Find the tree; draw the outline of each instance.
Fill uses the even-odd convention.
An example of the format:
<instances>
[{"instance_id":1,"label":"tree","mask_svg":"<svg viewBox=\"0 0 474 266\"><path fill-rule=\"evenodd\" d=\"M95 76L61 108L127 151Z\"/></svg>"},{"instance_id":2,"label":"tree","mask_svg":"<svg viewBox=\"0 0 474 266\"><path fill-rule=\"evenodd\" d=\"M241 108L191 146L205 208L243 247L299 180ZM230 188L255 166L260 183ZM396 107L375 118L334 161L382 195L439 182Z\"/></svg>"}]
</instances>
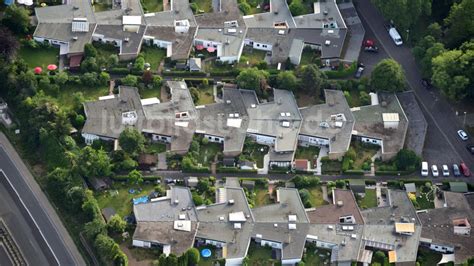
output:
<instances>
[{"instance_id":1,"label":"tree","mask_svg":"<svg viewBox=\"0 0 474 266\"><path fill-rule=\"evenodd\" d=\"M239 8L244 15L246 15L250 13L251 9L251 7L247 2L243 1L244 2L239 3Z\"/></svg>"},{"instance_id":2,"label":"tree","mask_svg":"<svg viewBox=\"0 0 474 266\"><path fill-rule=\"evenodd\" d=\"M245 69L240 72L236 79L237 84L241 89L254 90L259 94L261 93L263 89L265 89L267 85L267 80L269 76L268 72L254 68L247 68L249 69Z\"/></svg>"},{"instance_id":3,"label":"tree","mask_svg":"<svg viewBox=\"0 0 474 266\"><path fill-rule=\"evenodd\" d=\"M97 57L97 51L95 47L90 43L88 43L84 45L84 54L85 58L96 57Z\"/></svg>"},{"instance_id":4,"label":"tree","mask_svg":"<svg viewBox=\"0 0 474 266\"><path fill-rule=\"evenodd\" d=\"M199 263L200 259L200 254L198 249L194 248L190 248L186 253L187 254L188 262L191 265L197 265Z\"/></svg>"},{"instance_id":5,"label":"tree","mask_svg":"<svg viewBox=\"0 0 474 266\"><path fill-rule=\"evenodd\" d=\"M97 150L89 146L86 146L81 150L76 158L73 158L73 168L76 172L85 177L103 177L111 175L111 164L110 159L105 151L101 149Z\"/></svg>"},{"instance_id":6,"label":"tree","mask_svg":"<svg viewBox=\"0 0 474 266\"><path fill-rule=\"evenodd\" d=\"M313 65L308 65L303 67L300 75L302 83L302 89L307 92L318 97L321 95L320 89L323 82L326 78L326 75L320 71L318 66L311 64Z\"/></svg>"},{"instance_id":7,"label":"tree","mask_svg":"<svg viewBox=\"0 0 474 266\"><path fill-rule=\"evenodd\" d=\"M128 180L130 184L141 184L143 181L143 177L140 171L137 170L133 170L129 172L128 176Z\"/></svg>"},{"instance_id":8,"label":"tree","mask_svg":"<svg viewBox=\"0 0 474 266\"><path fill-rule=\"evenodd\" d=\"M138 80L137 76L135 76L130 74L125 77L121 79L121 81L123 85L132 86L136 86L138 82Z\"/></svg>"},{"instance_id":9,"label":"tree","mask_svg":"<svg viewBox=\"0 0 474 266\"><path fill-rule=\"evenodd\" d=\"M197 189L202 193L204 193L208 191L210 187L209 182L210 181L206 178L200 178L197 185Z\"/></svg>"},{"instance_id":10,"label":"tree","mask_svg":"<svg viewBox=\"0 0 474 266\"><path fill-rule=\"evenodd\" d=\"M81 208L86 198L85 190L81 187L79 186L70 187L66 194L66 199L68 203L67 206L72 210L76 210Z\"/></svg>"},{"instance_id":11,"label":"tree","mask_svg":"<svg viewBox=\"0 0 474 266\"><path fill-rule=\"evenodd\" d=\"M161 87L162 83L162 77L157 75L156 75L154 76L153 77L153 85L156 89L157 88Z\"/></svg>"},{"instance_id":12,"label":"tree","mask_svg":"<svg viewBox=\"0 0 474 266\"><path fill-rule=\"evenodd\" d=\"M136 128L132 127L128 127L124 130L123 130L119 137L119 143L121 148L127 153L132 155L136 155L142 151L144 150L145 138Z\"/></svg>"},{"instance_id":13,"label":"tree","mask_svg":"<svg viewBox=\"0 0 474 266\"><path fill-rule=\"evenodd\" d=\"M405 81L405 76L404 72L402 68L395 60L391 59L384 59L377 64L374 69L371 75L371 87L377 91L382 91L395 92L404 91L406 86Z\"/></svg>"},{"instance_id":14,"label":"tree","mask_svg":"<svg viewBox=\"0 0 474 266\"><path fill-rule=\"evenodd\" d=\"M306 10L306 8L302 2L302 0L292 0L290 5L289 6L290 11L293 16L299 16L304 14Z\"/></svg>"},{"instance_id":15,"label":"tree","mask_svg":"<svg viewBox=\"0 0 474 266\"><path fill-rule=\"evenodd\" d=\"M373 0L374 4L379 8L383 15L387 20L392 20L399 29L399 32L404 32L409 29L419 21L422 15L431 15L431 6L432 0Z\"/></svg>"},{"instance_id":16,"label":"tree","mask_svg":"<svg viewBox=\"0 0 474 266\"><path fill-rule=\"evenodd\" d=\"M48 174L47 179L47 185L51 195L56 198L62 198L67 189L69 188L72 182L72 178L71 173L68 169L57 168Z\"/></svg>"},{"instance_id":17,"label":"tree","mask_svg":"<svg viewBox=\"0 0 474 266\"><path fill-rule=\"evenodd\" d=\"M91 220L98 219L103 221L102 215L98 203L93 194L91 190L86 190L85 193L85 199L83 203L81 208L84 213L89 220Z\"/></svg>"},{"instance_id":18,"label":"tree","mask_svg":"<svg viewBox=\"0 0 474 266\"><path fill-rule=\"evenodd\" d=\"M87 238L92 240L93 239L97 236L106 232L106 225L102 218L96 218L89 222L84 225L84 232Z\"/></svg>"},{"instance_id":19,"label":"tree","mask_svg":"<svg viewBox=\"0 0 474 266\"><path fill-rule=\"evenodd\" d=\"M149 84L153 82L153 74L150 70L146 70L146 72L145 70L142 76L142 81L146 84L148 85Z\"/></svg>"},{"instance_id":20,"label":"tree","mask_svg":"<svg viewBox=\"0 0 474 266\"><path fill-rule=\"evenodd\" d=\"M121 265L123 266L128 265L128 259L124 253L121 250L118 244L114 242L114 240L108 236L104 234L98 234L94 242L94 246L97 250L101 257L106 261L113 261L117 265Z\"/></svg>"},{"instance_id":21,"label":"tree","mask_svg":"<svg viewBox=\"0 0 474 266\"><path fill-rule=\"evenodd\" d=\"M377 261L382 261L384 260L386 256L384 252L382 251L378 251L376 252L375 252L374 256Z\"/></svg>"},{"instance_id":22,"label":"tree","mask_svg":"<svg viewBox=\"0 0 474 266\"><path fill-rule=\"evenodd\" d=\"M420 64L422 72L425 77L431 77L432 73L432 59L437 56L441 54L445 51L443 43L436 42L435 38L431 35L427 35L421 40L417 44L413 49L413 53L415 57Z\"/></svg>"},{"instance_id":23,"label":"tree","mask_svg":"<svg viewBox=\"0 0 474 266\"><path fill-rule=\"evenodd\" d=\"M285 89L287 90L294 91L297 89L298 83L296 76L294 75L292 71L283 71L285 72L280 72L277 76L277 87L281 89Z\"/></svg>"},{"instance_id":24,"label":"tree","mask_svg":"<svg viewBox=\"0 0 474 266\"><path fill-rule=\"evenodd\" d=\"M473 76L474 70L474 42L472 41L464 44L458 49L443 52L432 60L432 69L433 73L432 78L433 84L443 92L446 96L452 100L461 100L467 97L474 97L474 80Z\"/></svg>"},{"instance_id":25,"label":"tree","mask_svg":"<svg viewBox=\"0 0 474 266\"><path fill-rule=\"evenodd\" d=\"M447 27L446 36L448 47L453 48L457 47L463 43L463 42L471 40L474 35L474 0L463 0L459 3L454 3L451 8L449 15L444 22Z\"/></svg>"},{"instance_id":26,"label":"tree","mask_svg":"<svg viewBox=\"0 0 474 266\"><path fill-rule=\"evenodd\" d=\"M67 72L63 71L60 72L55 75L55 83L61 86L62 86L69 80Z\"/></svg>"},{"instance_id":27,"label":"tree","mask_svg":"<svg viewBox=\"0 0 474 266\"><path fill-rule=\"evenodd\" d=\"M116 54L112 54L108 57L107 62L108 67L112 67L116 66L119 62L119 59L117 55Z\"/></svg>"},{"instance_id":28,"label":"tree","mask_svg":"<svg viewBox=\"0 0 474 266\"><path fill-rule=\"evenodd\" d=\"M29 11L22 6L18 6L13 4L6 8L2 21L2 23L6 26L13 32L19 34L24 34L28 33L30 24Z\"/></svg>"},{"instance_id":29,"label":"tree","mask_svg":"<svg viewBox=\"0 0 474 266\"><path fill-rule=\"evenodd\" d=\"M2 40L0 43L0 55L6 59L9 60L13 58L17 51L19 47L19 43L12 33L8 28L1 26L0 27L0 39Z\"/></svg>"},{"instance_id":30,"label":"tree","mask_svg":"<svg viewBox=\"0 0 474 266\"><path fill-rule=\"evenodd\" d=\"M403 171L408 170L413 170L420 165L421 161L421 160L416 154L416 153L411 150L405 149L401 149L397 154L395 158L395 162L398 169Z\"/></svg>"},{"instance_id":31,"label":"tree","mask_svg":"<svg viewBox=\"0 0 474 266\"><path fill-rule=\"evenodd\" d=\"M101 72L98 77L98 81L101 85L106 86L110 79L110 77L109 73L105 72Z\"/></svg>"},{"instance_id":32,"label":"tree","mask_svg":"<svg viewBox=\"0 0 474 266\"><path fill-rule=\"evenodd\" d=\"M124 220L119 214L114 214L110 219L107 225L108 229L112 231L112 232L119 233L119 234L124 232L126 228L127 224Z\"/></svg>"},{"instance_id":33,"label":"tree","mask_svg":"<svg viewBox=\"0 0 474 266\"><path fill-rule=\"evenodd\" d=\"M134 64L133 68L138 71L142 71L144 70L145 60L143 56L138 56L135 61Z\"/></svg>"},{"instance_id":34,"label":"tree","mask_svg":"<svg viewBox=\"0 0 474 266\"><path fill-rule=\"evenodd\" d=\"M192 193L192 198L195 205L195 206L199 206L203 204L204 203L202 197L196 193Z\"/></svg>"},{"instance_id":35,"label":"tree","mask_svg":"<svg viewBox=\"0 0 474 266\"><path fill-rule=\"evenodd\" d=\"M195 104L199 101L200 95L198 89L194 87L192 87L188 90L190 90L190 93L192 97L193 101Z\"/></svg>"},{"instance_id":36,"label":"tree","mask_svg":"<svg viewBox=\"0 0 474 266\"><path fill-rule=\"evenodd\" d=\"M80 66L81 70L83 73L90 72L97 72L99 69L96 58L94 57L89 57L87 58L86 58L82 61Z\"/></svg>"}]
</instances>

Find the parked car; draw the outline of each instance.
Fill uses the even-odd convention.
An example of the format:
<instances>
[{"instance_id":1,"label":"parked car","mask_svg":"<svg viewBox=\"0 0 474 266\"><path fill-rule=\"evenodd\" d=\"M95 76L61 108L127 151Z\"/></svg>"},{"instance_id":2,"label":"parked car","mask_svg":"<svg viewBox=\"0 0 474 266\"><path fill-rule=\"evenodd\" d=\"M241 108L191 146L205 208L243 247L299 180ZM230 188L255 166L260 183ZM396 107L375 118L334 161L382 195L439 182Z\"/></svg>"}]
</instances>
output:
<instances>
[{"instance_id":1,"label":"parked car","mask_svg":"<svg viewBox=\"0 0 474 266\"><path fill-rule=\"evenodd\" d=\"M459 177L461 174L459 167L457 164L453 164L453 174L455 177Z\"/></svg>"},{"instance_id":2,"label":"parked car","mask_svg":"<svg viewBox=\"0 0 474 266\"><path fill-rule=\"evenodd\" d=\"M380 49L376 46L366 46L365 48L364 46L364 51L367 52L378 53L378 49Z\"/></svg>"},{"instance_id":3,"label":"parked car","mask_svg":"<svg viewBox=\"0 0 474 266\"><path fill-rule=\"evenodd\" d=\"M432 165L431 168L432 173L433 177L437 177L439 176L439 172L437 166L438 165Z\"/></svg>"},{"instance_id":4,"label":"parked car","mask_svg":"<svg viewBox=\"0 0 474 266\"><path fill-rule=\"evenodd\" d=\"M465 177L470 177L471 175L470 171L466 164L463 162L461 162L460 165L460 169L462 173Z\"/></svg>"},{"instance_id":5,"label":"parked car","mask_svg":"<svg viewBox=\"0 0 474 266\"><path fill-rule=\"evenodd\" d=\"M468 135L467 134L464 130L458 130L457 133L462 140L465 141L469 139Z\"/></svg>"},{"instance_id":6,"label":"parked car","mask_svg":"<svg viewBox=\"0 0 474 266\"><path fill-rule=\"evenodd\" d=\"M442 165L442 174L444 177L448 177L450 174L448 166L445 164L446 165Z\"/></svg>"},{"instance_id":7,"label":"parked car","mask_svg":"<svg viewBox=\"0 0 474 266\"><path fill-rule=\"evenodd\" d=\"M364 67L363 66L359 66L355 74L355 78L359 78L361 77L364 70Z\"/></svg>"},{"instance_id":8,"label":"parked car","mask_svg":"<svg viewBox=\"0 0 474 266\"><path fill-rule=\"evenodd\" d=\"M474 144L470 144L466 145L467 150L472 154L474 155Z\"/></svg>"},{"instance_id":9,"label":"parked car","mask_svg":"<svg viewBox=\"0 0 474 266\"><path fill-rule=\"evenodd\" d=\"M426 88L424 89L428 89L428 90L433 88L433 86L430 80L425 78L421 80L422 85Z\"/></svg>"},{"instance_id":10,"label":"parked car","mask_svg":"<svg viewBox=\"0 0 474 266\"><path fill-rule=\"evenodd\" d=\"M427 162L422 162L421 172L421 176L428 176L429 173L428 164Z\"/></svg>"}]
</instances>

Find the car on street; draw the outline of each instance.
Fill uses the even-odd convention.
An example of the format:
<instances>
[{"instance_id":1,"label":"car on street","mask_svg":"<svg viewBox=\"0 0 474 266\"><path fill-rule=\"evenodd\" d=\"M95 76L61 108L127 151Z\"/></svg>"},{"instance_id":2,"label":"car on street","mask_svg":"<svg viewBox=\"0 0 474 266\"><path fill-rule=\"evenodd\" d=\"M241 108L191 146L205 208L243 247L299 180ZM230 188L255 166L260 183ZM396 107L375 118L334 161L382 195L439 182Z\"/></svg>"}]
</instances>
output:
<instances>
[{"instance_id":1,"label":"car on street","mask_svg":"<svg viewBox=\"0 0 474 266\"><path fill-rule=\"evenodd\" d=\"M470 153L474 155L474 144L469 144L465 146L467 147L466 148Z\"/></svg>"},{"instance_id":2,"label":"car on street","mask_svg":"<svg viewBox=\"0 0 474 266\"><path fill-rule=\"evenodd\" d=\"M421 176L428 176L429 172L428 165L428 163L424 161L425 162L422 162L421 172Z\"/></svg>"},{"instance_id":3,"label":"car on street","mask_svg":"<svg viewBox=\"0 0 474 266\"><path fill-rule=\"evenodd\" d=\"M459 167L457 164L453 164L452 170L453 168L453 174L455 177L459 177L461 174Z\"/></svg>"},{"instance_id":4,"label":"car on street","mask_svg":"<svg viewBox=\"0 0 474 266\"><path fill-rule=\"evenodd\" d=\"M467 134L464 130L458 130L457 133L462 140L465 141L469 139L468 135Z\"/></svg>"},{"instance_id":5,"label":"car on street","mask_svg":"<svg viewBox=\"0 0 474 266\"><path fill-rule=\"evenodd\" d=\"M365 48L364 46L364 51L367 52L378 53L379 48L376 46L366 46Z\"/></svg>"},{"instance_id":6,"label":"car on street","mask_svg":"<svg viewBox=\"0 0 474 266\"><path fill-rule=\"evenodd\" d=\"M460 169L462 173L465 177L470 177L471 175L470 171L466 164L463 162L461 162L460 165Z\"/></svg>"},{"instance_id":7,"label":"car on street","mask_svg":"<svg viewBox=\"0 0 474 266\"><path fill-rule=\"evenodd\" d=\"M439 172L437 166L438 165L432 165L431 168L432 175L433 177L437 177L439 176Z\"/></svg>"},{"instance_id":8,"label":"car on street","mask_svg":"<svg viewBox=\"0 0 474 266\"><path fill-rule=\"evenodd\" d=\"M433 88L433 86L430 80L425 78L421 80L421 82L424 88L429 90Z\"/></svg>"},{"instance_id":9,"label":"car on street","mask_svg":"<svg viewBox=\"0 0 474 266\"><path fill-rule=\"evenodd\" d=\"M450 174L448 166L445 164L446 165L442 165L442 174L444 177L448 177Z\"/></svg>"},{"instance_id":10,"label":"car on street","mask_svg":"<svg viewBox=\"0 0 474 266\"><path fill-rule=\"evenodd\" d=\"M361 77L363 72L365 68L363 66L359 66L355 74L355 78L359 78Z\"/></svg>"}]
</instances>

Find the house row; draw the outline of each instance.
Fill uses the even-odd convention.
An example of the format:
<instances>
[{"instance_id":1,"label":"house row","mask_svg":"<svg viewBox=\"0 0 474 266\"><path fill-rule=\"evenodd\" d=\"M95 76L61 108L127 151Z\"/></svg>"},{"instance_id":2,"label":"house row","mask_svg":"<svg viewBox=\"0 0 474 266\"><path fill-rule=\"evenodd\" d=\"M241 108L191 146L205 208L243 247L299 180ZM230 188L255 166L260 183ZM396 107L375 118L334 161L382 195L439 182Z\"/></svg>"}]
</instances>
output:
<instances>
[{"instance_id":1,"label":"house row","mask_svg":"<svg viewBox=\"0 0 474 266\"><path fill-rule=\"evenodd\" d=\"M36 41L49 43L60 47L60 55L69 57L70 67L79 67L84 51L84 45L93 41L112 44L119 48L119 59L128 60L137 57L143 43L166 49L166 56L175 60L188 58L192 48L216 53L218 60L225 62L239 61L245 45L260 50L267 51L270 58L270 62L274 64L284 62L288 59L295 64L299 64L303 48L307 46L320 50L323 63L327 65L341 61L352 62L357 60L364 32L356 13L352 5L353 12L347 12L352 35L348 34L348 29L335 0L314 2L313 13L296 17L291 16L286 0L270 0L269 11L259 14L243 16L239 10L237 0L217 0L213 12L194 15L190 7L189 0L171 0L163 12L149 13L144 12L139 1L114 0L112 10L95 12L90 0L63 0L63 5L56 6L40 7L35 9L37 26L33 36ZM347 9L347 4L343 4L342 8Z\"/></svg>"},{"instance_id":2,"label":"house row","mask_svg":"<svg viewBox=\"0 0 474 266\"><path fill-rule=\"evenodd\" d=\"M136 88L123 86L119 87L119 94L101 97L96 101L84 102L84 108L87 119L82 131L82 135L88 145L97 139L116 140L125 127L132 126L153 140L168 143L170 152L183 154L188 151L194 135L198 134L212 142L222 144L224 157L236 157L242 152L245 139L249 137L258 143L269 146L270 166L289 167L294 158L297 146L323 146L328 148L328 154L331 159L341 158L349 148L350 142L355 139L381 146L382 159L391 159L403 146L408 127L408 120L395 94L385 94L373 95L380 102L367 106L350 109L342 91L334 90L325 90L326 103L299 108L291 91L274 89L272 99L263 102L258 99L254 91L223 87L222 100L212 104L195 106L185 81L167 81L171 97L168 102L160 102L158 98L141 99Z\"/></svg>"},{"instance_id":3,"label":"house row","mask_svg":"<svg viewBox=\"0 0 474 266\"><path fill-rule=\"evenodd\" d=\"M352 262L371 263L374 252L380 250L388 253L389 262L398 265L416 265L418 246L425 246L442 253L444 262L452 261L459 263L474 255L471 248L474 240L470 235L470 223L472 219L473 209L464 195L449 192L448 199L448 207L416 213L406 191L388 190L386 206L360 210L351 190L333 189L330 204L310 209L304 209L297 189L281 188L277 190L275 203L250 209L243 189L237 185L232 185L228 182L224 188L219 189L216 203L205 206L194 206L189 188L172 186L164 197L153 199L148 203L134 205L137 226L133 238L133 245L138 247L153 248L161 248L165 254L172 254L180 255L193 246L214 245L226 261L226 265L240 265L248 253L249 246L252 242L262 246L270 246L277 254L283 265L293 265L301 260L306 244L313 243L319 248L327 249L331 252L330 261L331 265L351 265Z\"/></svg>"}]
</instances>

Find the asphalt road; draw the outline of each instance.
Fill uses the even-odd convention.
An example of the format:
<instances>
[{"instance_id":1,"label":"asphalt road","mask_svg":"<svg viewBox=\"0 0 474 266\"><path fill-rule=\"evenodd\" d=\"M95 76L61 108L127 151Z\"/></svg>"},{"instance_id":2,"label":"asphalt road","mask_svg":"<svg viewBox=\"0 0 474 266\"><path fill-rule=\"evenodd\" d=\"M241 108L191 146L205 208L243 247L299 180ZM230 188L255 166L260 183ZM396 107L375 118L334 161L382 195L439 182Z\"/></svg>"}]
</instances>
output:
<instances>
[{"instance_id":1,"label":"asphalt road","mask_svg":"<svg viewBox=\"0 0 474 266\"><path fill-rule=\"evenodd\" d=\"M461 140L457 134L457 130L462 129L462 116L457 116L455 108L442 96L436 91L427 91L421 84L421 80L422 76L409 47L405 45L399 47L395 45L393 41L384 27L385 20L378 10L372 4L369 0L355 0L356 8L362 20L366 22L364 27L368 27L378 41L378 45L385 50L387 54L401 64L404 69L409 87L414 91L418 101L428 123L428 134L425 144L424 158L431 164L437 164L439 168L443 164L448 164L457 163L464 161L472 171L474 168L474 157L469 153L465 147L467 143ZM401 33L402 37L406 38L406 33Z\"/></svg>"},{"instance_id":2,"label":"asphalt road","mask_svg":"<svg viewBox=\"0 0 474 266\"><path fill-rule=\"evenodd\" d=\"M22 217L13 217L12 219L22 220L26 221L31 232L34 236L34 240L41 249L43 255L49 261L48 265L84 265L86 264L68 233L62 224L54 209L50 204L31 174L11 145L2 133L0 133L0 173L1 185L8 190L12 198L16 208L21 210ZM20 248L24 254L33 251L31 246L25 246L19 241ZM30 265L43 265L34 263Z\"/></svg>"}]
</instances>

